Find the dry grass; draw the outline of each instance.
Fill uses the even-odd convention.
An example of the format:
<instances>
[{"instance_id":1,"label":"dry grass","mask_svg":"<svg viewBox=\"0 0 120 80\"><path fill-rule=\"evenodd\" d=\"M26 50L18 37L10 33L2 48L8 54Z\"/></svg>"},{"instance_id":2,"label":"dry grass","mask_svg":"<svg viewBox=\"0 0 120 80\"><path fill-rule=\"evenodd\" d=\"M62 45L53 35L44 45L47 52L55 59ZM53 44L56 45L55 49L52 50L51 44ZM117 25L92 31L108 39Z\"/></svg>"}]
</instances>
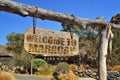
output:
<instances>
[{"instance_id":1,"label":"dry grass","mask_svg":"<svg viewBox=\"0 0 120 80\"><path fill-rule=\"evenodd\" d=\"M85 70L85 69L84 65L80 65L79 70Z\"/></svg>"},{"instance_id":2,"label":"dry grass","mask_svg":"<svg viewBox=\"0 0 120 80\"><path fill-rule=\"evenodd\" d=\"M6 72L0 72L0 80L15 80L15 79L13 75L13 74Z\"/></svg>"},{"instance_id":3,"label":"dry grass","mask_svg":"<svg viewBox=\"0 0 120 80\"><path fill-rule=\"evenodd\" d=\"M70 71L67 76L68 76L68 79L66 80L78 80L78 77L71 71Z\"/></svg>"},{"instance_id":4,"label":"dry grass","mask_svg":"<svg viewBox=\"0 0 120 80\"><path fill-rule=\"evenodd\" d=\"M58 79L59 80L78 80L78 78L72 71L68 71L70 72L66 74L61 74L63 73L59 74Z\"/></svg>"},{"instance_id":5,"label":"dry grass","mask_svg":"<svg viewBox=\"0 0 120 80\"><path fill-rule=\"evenodd\" d=\"M74 64L71 64L70 66L71 70L74 70L72 71L77 70L78 70L78 66Z\"/></svg>"},{"instance_id":6,"label":"dry grass","mask_svg":"<svg viewBox=\"0 0 120 80\"><path fill-rule=\"evenodd\" d=\"M67 80L65 78L65 74L60 73L58 76L58 80Z\"/></svg>"},{"instance_id":7,"label":"dry grass","mask_svg":"<svg viewBox=\"0 0 120 80\"><path fill-rule=\"evenodd\" d=\"M113 70L118 71L120 71L120 65L117 65L113 67Z\"/></svg>"}]
</instances>

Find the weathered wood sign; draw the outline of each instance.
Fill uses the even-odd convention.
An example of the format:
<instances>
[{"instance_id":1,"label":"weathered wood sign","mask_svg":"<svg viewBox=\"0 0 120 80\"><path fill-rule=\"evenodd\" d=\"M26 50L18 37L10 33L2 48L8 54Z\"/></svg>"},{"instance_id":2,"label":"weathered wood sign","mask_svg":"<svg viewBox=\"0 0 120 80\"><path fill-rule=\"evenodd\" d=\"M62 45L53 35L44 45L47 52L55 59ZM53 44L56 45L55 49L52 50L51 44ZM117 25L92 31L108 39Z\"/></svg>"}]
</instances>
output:
<instances>
[{"instance_id":1,"label":"weathered wood sign","mask_svg":"<svg viewBox=\"0 0 120 80\"><path fill-rule=\"evenodd\" d=\"M44 56L68 56L77 55L79 49L78 44L78 37L73 32L72 37L73 35L72 39L71 36L69 32L57 31L49 30L40 28L36 28L35 30L35 34L33 34L33 28L29 28L25 33L24 38L24 47L26 51L32 54L38 54Z\"/></svg>"}]
</instances>

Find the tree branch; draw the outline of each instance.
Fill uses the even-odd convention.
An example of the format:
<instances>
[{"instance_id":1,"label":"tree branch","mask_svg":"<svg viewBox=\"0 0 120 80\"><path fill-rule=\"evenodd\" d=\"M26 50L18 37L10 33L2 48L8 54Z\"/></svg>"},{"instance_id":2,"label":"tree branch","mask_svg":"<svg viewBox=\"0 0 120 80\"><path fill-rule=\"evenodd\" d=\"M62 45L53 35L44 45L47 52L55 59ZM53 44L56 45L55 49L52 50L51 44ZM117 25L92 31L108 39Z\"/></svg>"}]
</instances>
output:
<instances>
[{"instance_id":1,"label":"tree branch","mask_svg":"<svg viewBox=\"0 0 120 80\"><path fill-rule=\"evenodd\" d=\"M103 20L92 20L88 19L78 18L73 15L69 15L55 12L53 11L47 10L40 8L39 7L35 17L37 18L41 18L43 20L51 20L59 22L70 25L72 25L80 27L85 27L87 25L96 26L94 27L98 26L102 26L102 27L107 25L108 22L106 22ZM28 16L32 16L33 17L35 15L36 7L34 6L27 5L11 1L7 0L0 0L0 10L3 11L4 11L17 14L24 17ZM111 26L114 28L120 29L120 25L116 25L111 23Z\"/></svg>"}]
</instances>

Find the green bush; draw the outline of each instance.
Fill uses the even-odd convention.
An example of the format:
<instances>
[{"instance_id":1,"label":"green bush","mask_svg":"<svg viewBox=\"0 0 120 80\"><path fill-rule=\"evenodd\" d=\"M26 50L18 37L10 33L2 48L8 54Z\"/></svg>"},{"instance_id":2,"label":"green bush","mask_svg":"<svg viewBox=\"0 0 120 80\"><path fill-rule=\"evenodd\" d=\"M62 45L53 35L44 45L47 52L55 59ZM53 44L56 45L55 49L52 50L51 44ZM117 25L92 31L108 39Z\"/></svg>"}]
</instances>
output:
<instances>
[{"instance_id":1,"label":"green bush","mask_svg":"<svg viewBox=\"0 0 120 80\"><path fill-rule=\"evenodd\" d=\"M37 75L52 76L53 72L54 74L55 66L49 65L46 66L44 66L36 72L34 73Z\"/></svg>"},{"instance_id":2,"label":"green bush","mask_svg":"<svg viewBox=\"0 0 120 80\"><path fill-rule=\"evenodd\" d=\"M42 59L33 59L32 63L34 64L32 65L34 70L35 70L35 74L38 75L44 75L44 76L48 75L52 75L54 71L53 72L54 69L50 66L52 65L48 65L46 61Z\"/></svg>"},{"instance_id":3,"label":"green bush","mask_svg":"<svg viewBox=\"0 0 120 80\"><path fill-rule=\"evenodd\" d=\"M69 64L65 62L60 62L57 66L55 70L55 73L59 74L60 73L64 73L62 74L67 73L68 73L70 69L70 68Z\"/></svg>"},{"instance_id":4,"label":"green bush","mask_svg":"<svg viewBox=\"0 0 120 80\"><path fill-rule=\"evenodd\" d=\"M9 67L13 65L13 61L11 60L12 61L7 61L0 63L0 66L4 65Z\"/></svg>"},{"instance_id":5,"label":"green bush","mask_svg":"<svg viewBox=\"0 0 120 80\"><path fill-rule=\"evenodd\" d=\"M33 69L37 69L35 70L40 69L41 69L47 66L47 62L45 60L41 59L33 59L32 61L33 65L32 63Z\"/></svg>"}]
</instances>

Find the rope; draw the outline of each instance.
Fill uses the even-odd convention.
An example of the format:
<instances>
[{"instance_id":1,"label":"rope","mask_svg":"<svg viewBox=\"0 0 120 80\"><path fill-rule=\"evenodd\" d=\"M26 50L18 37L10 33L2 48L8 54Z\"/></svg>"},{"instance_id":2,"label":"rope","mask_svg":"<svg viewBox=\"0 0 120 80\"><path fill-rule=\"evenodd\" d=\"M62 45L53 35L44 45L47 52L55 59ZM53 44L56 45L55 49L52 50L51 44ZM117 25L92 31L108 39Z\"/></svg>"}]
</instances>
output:
<instances>
[{"instance_id":1,"label":"rope","mask_svg":"<svg viewBox=\"0 0 120 80\"><path fill-rule=\"evenodd\" d=\"M35 29L36 29L37 17L36 19L37 16L38 8L39 7L35 6L36 9L34 14L33 21L33 34L37 33L36 32Z\"/></svg>"},{"instance_id":2,"label":"rope","mask_svg":"<svg viewBox=\"0 0 120 80\"><path fill-rule=\"evenodd\" d=\"M70 34L72 40L73 38L73 34L71 30L70 29Z\"/></svg>"},{"instance_id":3,"label":"rope","mask_svg":"<svg viewBox=\"0 0 120 80\"><path fill-rule=\"evenodd\" d=\"M72 28L75 22L75 17L72 13L71 15L73 18L73 19L71 26L72 24ZM71 30L70 31L71 39L73 39L73 34Z\"/></svg>"}]
</instances>

